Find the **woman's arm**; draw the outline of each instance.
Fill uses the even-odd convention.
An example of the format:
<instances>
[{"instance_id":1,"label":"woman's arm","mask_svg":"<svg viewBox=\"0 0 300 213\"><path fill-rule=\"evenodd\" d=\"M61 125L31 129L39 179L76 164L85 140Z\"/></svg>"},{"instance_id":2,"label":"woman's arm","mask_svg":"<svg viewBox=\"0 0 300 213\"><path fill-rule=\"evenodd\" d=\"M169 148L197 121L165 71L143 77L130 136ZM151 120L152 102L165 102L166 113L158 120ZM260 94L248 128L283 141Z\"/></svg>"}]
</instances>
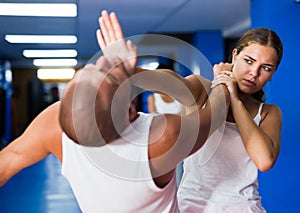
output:
<instances>
[{"instance_id":1,"label":"woman's arm","mask_svg":"<svg viewBox=\"0 0 300 213\"><path fill-rule=\"evenodd\" d=\"M240 133L242 140L247 151L249 155L260 171L267 171L272 168L276 161L278 157L280 150L280 143L282 123L282 117L280 109L274 105L264 105L263 116L260 126L256 125L247 109L242 101L239 97L237 90L237 86L234 80L230 75L230 72L225 71L221 74L213 81L212 87L221 83L226 84L230 93L230 107L234 118Z\"/></svg>"},{"instance_id":2,"label":"woman's arm","mask_svg":"<svg viewBox=\"0 0 300 213\"><path fill-rule=\"evenodd\" d=\"M264 105L264 115L259 127L255 124L252 118L242 102L238 99L231 101L231 109L245 147L249 155L254 162L258 168L261 172L267 171L272 168L276 161L278 157L280 150L280 143L282 123L282 117L280 109L274 105Z\"/></svg>"},{"instance_id":3,"label":"woman's arm","mask_svg":"<svg viewBox=\"0 0 300 213\"><path fill-rule=\"evenodd\" d=\"M61 161L62 156L61 139L62 132L58 121L59 105L59 101L46 109L37 116L27 128L23 134L12 142L0 152L0 186L4 185L9 179L24 168L34 164L41 160L47 156L51 153L54 153L59 160Z\"/></svg>"}]
</instances>

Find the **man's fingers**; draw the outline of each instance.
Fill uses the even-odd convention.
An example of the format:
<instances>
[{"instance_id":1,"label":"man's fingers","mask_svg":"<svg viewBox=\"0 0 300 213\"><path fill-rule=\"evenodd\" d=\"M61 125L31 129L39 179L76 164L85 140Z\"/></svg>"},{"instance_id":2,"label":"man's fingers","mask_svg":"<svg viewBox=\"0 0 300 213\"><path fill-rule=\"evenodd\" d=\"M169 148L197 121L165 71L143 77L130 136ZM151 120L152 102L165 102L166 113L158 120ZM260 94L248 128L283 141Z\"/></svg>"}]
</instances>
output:
<instances>
[{"instance_id":1,"label":"man's fingers","mask_svg":"<svg viewBox=\"0 0 300 213\"><path fill-rule=\"evenodd\" d=\"M125 46L125 41L121 26L115 13L111 13L110 16L106 10L105 10L100 14L102 15L99 19L99 24L101 29L96 32L98 43L100 47L102 50L107 49L106 51L108 54L108 48L112 48L112 51L117 48L119 49L121 46L121 48ZM122 43L117 43L120 42Z\"/></svg>"},{"instance_id":2,"label":"man's fingers","mask_svg":"<svg viewBox=\"0 0 300 213\"><path fill-rule=\"evenodd\" d=\"M103 23L101 23L105 25L106 32L107 31L105 35L108 36L109 42L111 43L116 41L116 38L113 26L112 25L111 18L107 11L105 9L103 12L102 10Z\"/></svg>"},{"instance_id":3,"label":"man's fingers","mask_svg":"<svg viewBox=\"0 0 300 213\"><path fill-rule=\"evenodd\" d=\"M100 29L99 28L96 32L96 36L97 38L98 44L101 50L105 49L107 47L106 44L106 43L103 37L102 33Z\"/></svg>"},{"instance_id":4,"label":"man's fingers","mask_svg":"<svg viewBox=\"0 0 300 213\"><path fill-rule=\"evenodd\" d=\"M115 33L115 35L114 35L117 40L125 39L124 38L124 37L122 29L116 14L113 11L110 15L111 21L111 23L113 27L113 29Z\"/></svg>"},{"instance_id":5,"label":"man's fingers","mask_svg":"<svg viewBox=\"0 0 300 213\"><path fill-rule=\"evenodd\" d=\"M105 42L106 46L107 46L111 43L110 38L108 31L108 29L106 23L105 17L102 15L103 16L99 18L99 23L103 38ZM103 12L102 13L103 15Z\"/></svg>"}]
</instances>

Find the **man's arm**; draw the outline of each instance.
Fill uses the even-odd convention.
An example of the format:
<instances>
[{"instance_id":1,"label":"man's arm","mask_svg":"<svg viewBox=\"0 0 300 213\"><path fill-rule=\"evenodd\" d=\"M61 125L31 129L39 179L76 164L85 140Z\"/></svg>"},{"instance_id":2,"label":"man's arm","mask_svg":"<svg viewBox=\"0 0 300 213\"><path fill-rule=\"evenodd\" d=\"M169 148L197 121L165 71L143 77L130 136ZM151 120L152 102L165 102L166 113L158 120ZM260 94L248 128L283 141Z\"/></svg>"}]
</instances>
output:
<instances>
[{"instance_id":1,"label":"man's arm","mask_svg":"<svg viewBox=\"0 0 300 213\"><path fill-rule=\"evenodd\" d=\"M190 75L184 78L175 72L171 70L165 69L159 69L154 71L142 69L138 69L139 72L131 77L132 84L139 87L150 91L163 93L168 95L172 97L184 105L191 106L196 104L203 105L206 100L208 95L210 91L211 82L208 80L198 75Z\"/></svg>"},{"instance_id":2,"label":"man's arm","mask_svg":"<svg viewBox=\"0 0 300 213\"><path fill-rule=\"evenodd\" d=\"M192 105L198 102L202 105L206 99L210 89L210 81L199 76L193 75L186 78L182 77L172 70L164 69L159 69L155 71L145 70L146 69L136 68L135 72L137 73L130 78L132 83L133 84L144 89L164 93L174 98L185 105ZM108 14L108 11L102 11L102 17L99 18L100 30L97 31L97 35L98 43L105 56L110 56L117 53L122 60L127 60L132 56L126 52L125 40L121 26L115 13Z\"/></svg>"},{"instance_id":3,"label":"man's arm","mask_svg":"<svg viewBox=\"0 0 300 213\"><path fill-rule=\"evenodd\" d=\"M23 134L12 142L0 152L0 186L4 185L9 179L24 168L36 163L44 158L51 153L54 153L61 162L62 155L61 142L62 131L58 122L59 102L57 102L46 109L37 116L27 128Z\"/></svg>"},{"instance_id":4,"label":"man's arm","mask_svg":"<svg viewBox=\"0 0 300 213\"><path fill-rule=\"evenodd\" d=\"M193 75L187 78L183 78L174 72L166 69L157 71L148 71L137 69L139 71L131 77L131 82L135 85L143 88L149 90L162 92L171 96L186 105L191 105L196 103L200 99L199 103L201 108L208 92L204 90L210 91L210 87L211 83L207 80L201 78L201 77ZM216 111L218 115L215 119L220 119L224 117L220 115L226 115L228 107L228 103L224 100L224 91L227 92L227 89L220 85L221 88L211 94L211 102L205 109L200 109L186 117L183 121L177 122L176 120L180 120L183 118L178 117L173 120L176 122L169 122L166 126L172 126L172 123L179 124L184 123L182 126L188 130L197 130L192 132L199 132L198 128L195 129L195 124L199 123L201 132L201 134L197 135L193 142L198 142L198 147L202 145L203 140L208 137L210 125L216 123L211 121L211 111ZM102 36L98 36L98 42L104 53L108 55L114 52L114 48L109 48L121 40L124 40L123 32L116 16L117 15L113 13L109 15L107 11L103 11L100 20L100 25ZM219 110L218 105L223 107L225 111ZM170 128L177 132L178 128ZM206 95L201 96L202 92ZM217 122L215 126L220 125ZM198 121L200 116L201 122ZM224 103L222 106L220 102ZM175 135L177 133L171 133Z\"/></svg>"},{"instance_id":5,"label":"man's arm","mask_svg":"<svg viewBox=\"0 0 300 213\"><path fill-rule=\"evenodd\" d=\"M149 152L150 163L154 180L158 185L163 186L168 183L173 176L177 164L179 163L187 157L197 151L202 147L209 136L218 128L223 124L226 119L229 106L229 96L227 88L223 85L220 85L212 90L205 108L200 107L187 116L182 116L171 114L162 115L154 118L151 126Z\"/></svg>"}]
</instances>

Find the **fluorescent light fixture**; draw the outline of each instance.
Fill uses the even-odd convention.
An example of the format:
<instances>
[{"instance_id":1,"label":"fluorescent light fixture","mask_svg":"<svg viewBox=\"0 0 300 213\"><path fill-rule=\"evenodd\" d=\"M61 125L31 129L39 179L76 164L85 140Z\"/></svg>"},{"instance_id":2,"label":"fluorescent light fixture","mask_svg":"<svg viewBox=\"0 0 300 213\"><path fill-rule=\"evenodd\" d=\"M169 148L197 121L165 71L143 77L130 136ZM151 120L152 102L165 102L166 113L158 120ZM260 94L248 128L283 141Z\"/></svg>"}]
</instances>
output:
<instances>
[{"instance_id":1,"label":"fluorescent light fixture","mask_svg":"<svg viewBox=\"0 0 300 213\"><path fill-rule=\"evenodd\" d=\"M64 66L76 66L77 64L77 60L75 59L34 59L33 62L34 65L37 66L43 67L44 66L53 66L57 67Z\"/></svg>"},{"instance_id":2,"label":"fluorescent light fixture","mask_svg":"<svg viewBox=\"0 0 300 213\"><path fill-rule=\"evenodd\" d=\"M4 39L10 43L58 43L73 44L77 42L77 37L73 35L6 35Z\"/></svg>"},{"instance_id":3,"label":"fluorescent light fixture","mask_svg":"<svg viewBox=\"0 0 300 213\"><path fill-rule=\"evenodd\" d=\"M5 78L6 82L7 82L11 83L12 81L12 71L9 69L8 68L5 72Z\"/></svg>"},{"instance_id":4,"label":"fluorescent light fixture","mask_svg":"<svg viewBox=\"0 0 300 213\"><path fill-rule=\"evenodd\" d=\"M34 16L55 17L76 17L77 15L77 8L76 4L70 4L62 3L64 4L46 3L0 3L0 15L7 16Z\"/></svg>"},{"instance_id":5,"label":"fluorescent light fixture","mask_svg":"<svg viewBox=\"0 0 300 213\"><path fill-rule=\"evenodd\" d=\"M159 63L157 62L152 62L145 64L141 65L141 68L149 70L155 70L159 65Z\"/></svg>"},{"instance_id":6,"label":"fluorescent light fixture","mask_svg":"<svg viewBox=\"0 0 300 213\"><path fill-rule=\"evenodd\" d=\"M72 79L75 73L75 70L71 68L67 68L65 69L38 69L37 72L37 76L39 79L46 80L68 80Z\"/></svg>"},{"instance_id":7,"label":"fluorescent light fixture","mask_svg":"<svg viewBox=\"0 0 300 213\"><path fill-rule=\"evenodd\" d=\"M72 57L76 57L77 55L77 51L73 49L62 49L58 50L25 50L23 51L23 55L28 58L49 58L47 57L52 58L68 57L68 58Z\"/></svg>"}]
</instances>

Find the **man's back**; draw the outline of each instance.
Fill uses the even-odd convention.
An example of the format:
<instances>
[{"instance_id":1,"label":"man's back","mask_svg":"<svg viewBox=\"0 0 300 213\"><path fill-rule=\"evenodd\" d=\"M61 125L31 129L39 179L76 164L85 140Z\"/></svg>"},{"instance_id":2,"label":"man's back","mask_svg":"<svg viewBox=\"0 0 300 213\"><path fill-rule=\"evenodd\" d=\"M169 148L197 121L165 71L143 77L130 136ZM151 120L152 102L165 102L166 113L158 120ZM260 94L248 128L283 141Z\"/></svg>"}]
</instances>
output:
<instances>
[{"instance_id":1,"label":"man's back","mask_svg":"<svg viewBox=\"0 0 300 213\"><path fill-rule=\"evenodd\" d=\"M66 135L63 136L63 149L62 172L67 178L71 185L75 195L81 208L85 212L98 212L100 208L102 212L177 212L176 187L175 177L163 188L158 188L153 180L149 163L148 148L150 126L154 115L140 113L138 118L127 127L120 138L104 146L98 147L84 147L77 144L68 139Z\"/></svg>"}]
</instances>

